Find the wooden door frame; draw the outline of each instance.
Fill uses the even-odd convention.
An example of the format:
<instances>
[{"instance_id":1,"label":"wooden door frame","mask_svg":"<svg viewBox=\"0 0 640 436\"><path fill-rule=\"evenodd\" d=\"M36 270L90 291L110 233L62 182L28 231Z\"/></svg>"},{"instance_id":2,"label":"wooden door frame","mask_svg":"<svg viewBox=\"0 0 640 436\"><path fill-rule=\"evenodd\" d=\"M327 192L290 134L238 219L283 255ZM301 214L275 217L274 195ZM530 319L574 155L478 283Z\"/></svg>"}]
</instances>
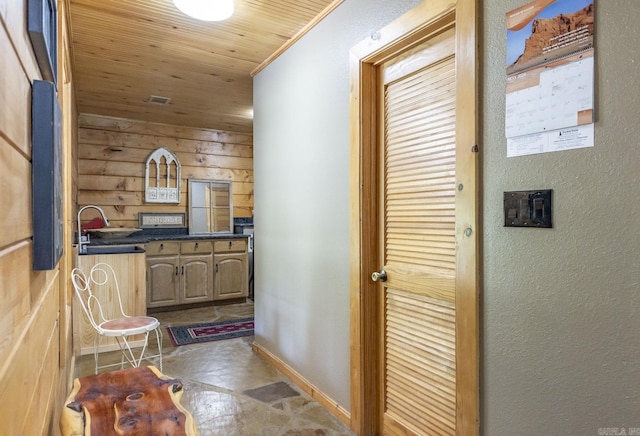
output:
<instances>
[{"instance_id":1,"label":"wooden door frame","mask_svg":"<svg viewBox=\"0 0 640 436\"><path fill-rule=\"evenodd\" d=\"M351 427L359 435L376 435L381 433L381 420L379 375L383 369L379 358L381 351L378 328L381 297L379 286L370 279L371 272L378 269L380 256L376 234L379 223L378 195L381 181L378 172L377 149L379 139L378 122L380 102L377 66L397 54L425 40L454 14L456 24L456 196L464 198L469 207L456 208L456 245L458 253L456 267L456 359L457 435L477 435L479 431L479 259L479 185L477 132L478 128L477 41L477 0L426 0L402 16L354 47L350 53L351 84L350 107L350 188L351 230L350 283Z\"/></svg>"}]
</instances>

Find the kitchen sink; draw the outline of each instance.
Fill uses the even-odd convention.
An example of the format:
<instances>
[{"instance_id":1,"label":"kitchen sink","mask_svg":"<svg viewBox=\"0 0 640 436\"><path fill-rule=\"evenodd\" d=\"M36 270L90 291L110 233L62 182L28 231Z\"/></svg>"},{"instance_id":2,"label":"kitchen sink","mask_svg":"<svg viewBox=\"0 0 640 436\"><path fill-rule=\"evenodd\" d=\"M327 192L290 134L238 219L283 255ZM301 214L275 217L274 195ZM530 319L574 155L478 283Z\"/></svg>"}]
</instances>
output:
<instances>
[{"instance_id":1,"label":"kitchen sink","mask_svg":"<svg viewBox=\"0 0 640 436\"><path fill-rule=\"evenodd\" d=\"M87 252L83 253L80 253L80 255L90 255L113 254L129 254L144 253L145 251L142 247L138 246L130 245L126 246L108 245L102 245L94 246L88 245L90 246L85 246Z\"/></svg>"},{"instance_id":2,"label":"kitchen sink","mask_svg":"<svg viewBox=\"0 0 640 436\"><path fill-rule=\"evenodd\" d=\"M106 239L123 238L129 236L134 233L141 231L143 229L136 228L110 227L103 227L105 228L87 230L89 233L98 238Z\"/></svg>"}]
</instances>

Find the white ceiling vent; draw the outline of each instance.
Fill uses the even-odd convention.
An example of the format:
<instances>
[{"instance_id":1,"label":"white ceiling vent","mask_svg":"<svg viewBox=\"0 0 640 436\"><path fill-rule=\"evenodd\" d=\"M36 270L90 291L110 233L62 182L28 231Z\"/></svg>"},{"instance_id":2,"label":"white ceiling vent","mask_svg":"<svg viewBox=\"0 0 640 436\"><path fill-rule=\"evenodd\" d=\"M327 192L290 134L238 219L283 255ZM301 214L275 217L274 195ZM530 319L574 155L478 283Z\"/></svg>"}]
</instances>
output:
<instances>
[{"instance_id":1,"label":"white ceiling vent","mask_svg":"<svg viewBox=\"0 0 640 436\"><path fill-rule=\"evenodd\" d=\"M148 103L155 104L163 105L167 105L171 100L171 98L167 97L157 96L151 95L149 98Z\"/></svg>"}]
</instances>

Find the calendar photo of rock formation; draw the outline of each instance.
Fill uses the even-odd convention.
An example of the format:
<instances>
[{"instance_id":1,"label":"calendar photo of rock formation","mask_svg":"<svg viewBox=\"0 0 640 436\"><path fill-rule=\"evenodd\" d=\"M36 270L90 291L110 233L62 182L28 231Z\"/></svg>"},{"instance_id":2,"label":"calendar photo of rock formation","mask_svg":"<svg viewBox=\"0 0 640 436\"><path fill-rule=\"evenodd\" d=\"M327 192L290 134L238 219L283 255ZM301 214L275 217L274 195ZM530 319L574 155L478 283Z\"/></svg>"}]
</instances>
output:
<instances>
[{"instance_id":1,"label":"calendar photo of rock formation","mask_svg":"<svg viewBox=\"0 0 640 436\"><path fill-rule=\"evenodd\" d=\"M539 0L507 13L507 71L508 75L583 52L587 52L593 48L595 12L593 0Z\"/></svg>"}]
</instances>

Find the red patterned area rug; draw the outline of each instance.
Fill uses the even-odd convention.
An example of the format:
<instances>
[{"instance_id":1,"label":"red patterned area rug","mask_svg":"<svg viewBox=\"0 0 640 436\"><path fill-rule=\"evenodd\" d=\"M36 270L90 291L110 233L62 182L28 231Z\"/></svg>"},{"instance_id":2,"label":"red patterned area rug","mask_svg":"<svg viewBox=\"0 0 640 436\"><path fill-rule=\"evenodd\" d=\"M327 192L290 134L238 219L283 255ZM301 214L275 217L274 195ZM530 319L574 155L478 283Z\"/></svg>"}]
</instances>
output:
<instances>
[{"instance_id":1,"label":"red patterned area rug","mask_svg":"<svg viewBox=\"0 0 640 436\"><path fill-rule=\"evenodd\" d=\"M218 322L213 322L189 325L167 327L168 334L174 346L188 345L189 344L214 341L254 335L254 318L245 318Z\"/></svg>"}]
</instances>

